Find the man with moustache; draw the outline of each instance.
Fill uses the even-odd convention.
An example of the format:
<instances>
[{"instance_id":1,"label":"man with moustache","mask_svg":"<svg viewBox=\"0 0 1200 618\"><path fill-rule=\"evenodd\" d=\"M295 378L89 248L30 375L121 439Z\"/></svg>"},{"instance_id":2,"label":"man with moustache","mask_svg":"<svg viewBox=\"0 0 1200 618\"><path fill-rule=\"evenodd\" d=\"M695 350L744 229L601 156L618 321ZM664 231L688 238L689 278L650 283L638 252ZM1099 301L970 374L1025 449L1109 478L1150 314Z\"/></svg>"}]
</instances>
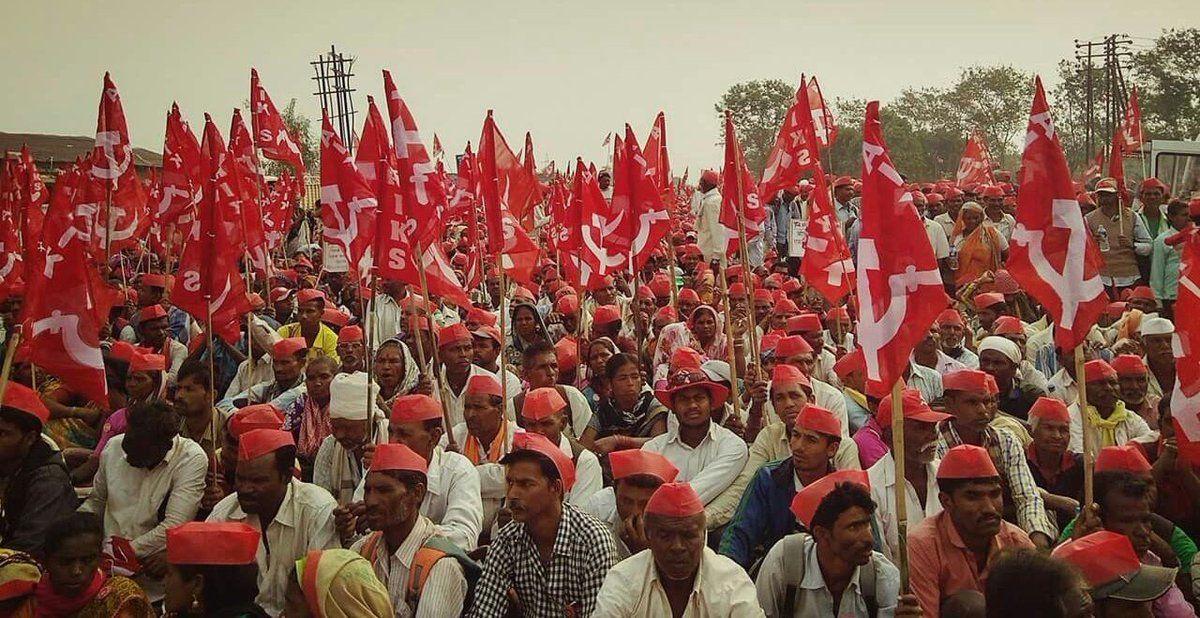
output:
<instances>
[{"instance_id":1,"label":"man with moustache","mask_svg":"<svg viewBox=\"0 0 1200 618\"><path fill-rule=\"evenodd\" d=\"M635 448L610 452L607 457L611 466L613 482L612 486L601 490L588 499L582 509L608 524L613 536L619 561L647 548L643 524L644 520L644 510L650 498L659 487L674 480L678 473L674 465L660 454Z\"/></svg>"}]
</instances>

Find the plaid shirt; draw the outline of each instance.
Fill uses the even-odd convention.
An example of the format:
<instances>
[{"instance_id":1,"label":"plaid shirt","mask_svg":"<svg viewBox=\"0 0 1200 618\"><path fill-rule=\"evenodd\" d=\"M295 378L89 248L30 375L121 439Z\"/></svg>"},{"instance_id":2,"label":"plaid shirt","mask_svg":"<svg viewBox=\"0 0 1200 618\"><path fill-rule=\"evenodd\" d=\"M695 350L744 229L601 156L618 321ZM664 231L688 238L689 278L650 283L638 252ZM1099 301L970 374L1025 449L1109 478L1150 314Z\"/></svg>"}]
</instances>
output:
<instances>
[{"instance_id":1,"label":"plaid shirt","mask_svg":"<svg viewBox=\"0 0 1200 618\"><path fill-rule=\"evenodd\" d=\"M981 446L987 450L1001 476L1002 483L1011 495L1018 525L1027 533L1042 532L1052 539L1057 538L1057 531L1047 515L1044 504L1020 443L1010 432L989 427L983 433ZM964 443L949 419L941 422L938 427L940 438L937 444L937 458L944 458L950 448Z\"/></svg>"},{"instance_id":2,"label":"plaid shirt","mask_svg":"<svg viewBox=\"0 0 1200 618\"><path fill-rule=\"evenodd\" d=\"M564 616L579 618L590 616L595 608L596 598L606 575L616 560L616 551L611 532L605 523L568 503L564 503L549 565L542 563L537 546L522 523L512 522L500 531L490 546L469 616L480 618L503 616L509 609L508 589L514 589L527 617L560 618Z\"/></svg>"}]
</instances>

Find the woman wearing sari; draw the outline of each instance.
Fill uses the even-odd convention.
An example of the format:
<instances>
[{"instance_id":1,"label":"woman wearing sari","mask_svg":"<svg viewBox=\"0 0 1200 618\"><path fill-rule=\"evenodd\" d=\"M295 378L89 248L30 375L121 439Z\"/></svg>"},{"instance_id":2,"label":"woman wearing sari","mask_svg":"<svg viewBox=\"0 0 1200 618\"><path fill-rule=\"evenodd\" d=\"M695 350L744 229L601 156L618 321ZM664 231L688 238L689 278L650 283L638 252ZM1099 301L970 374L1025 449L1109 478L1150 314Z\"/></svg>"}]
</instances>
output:
<instances>
[{"instance_id":1,"label":"woman wearing sari","mask_svg":"<svg viewBox=\"0 0 1200 618\"><path fill-rule=\"evenodd\" d=\"M608 387L605 367L608 360L620 351L614 341L607 337L598 337L589 342L586 349L586 373L575 383L587 400L594 413L601 402L607 395ZM560 371L564 369L560 365Z\"/></svg>"},{"instance_id":2,"label":"woman wearing sari","mask_svg":"<svg viewBox=\"0 0 1200 618\"><path fill-rule=\"evenodd\" d=\"M611 357L605 364L605 375L609 390L608 396L604 397L592 418L598 433L593 448L600 454L631 448L640 448L645 441L666 431L668 411L654 396L653 392L645 386L638 357L622 353Z\"/></svg>"},{"instance_id":3,"label":"woman wearing sari","mask_svg":"<svg viewBox=\"0 0 1200 618\"><path fill-rule=\"evenodd\" d=\"M654 383L666 382L670 360L677 349L687 347L697 350L710 359L728 359L727 339L720 315L710 305L700 305L692 313L686 322L672 324L664 328L659 338L654 359Z\"/></svg>"},{"instance_id":4,"label":"woman wearing sari","mask_svg":"<svg viewBox=\"0 0 1200 618\"><path fill-rule=\"evenodd\" d=\"M289 618L392 618L394 614L387 587L379 581L370 562L355 552L345 549L312 550L306 556L296 562L296 578L290 581L286 603L285 615Z\"/></svg>"},{"instance_id":5,"label":"woman wearing sari","mask_svg":"<svg viewBox=\"0 0 1200 618\"><path fill-rule=\"evenodd\" d=\"M383 410L391 410L393 404L397 398L415 392L421 382L418 363L410 351L408 346L398 338L394 337L383 342L379 347L376 353L373 366L374 378L380 389L378 397Z\"/></svg>"},{"instance_id":6,"label":"woman wearing sari","mask_svg":"<svg viewBox=\"0 0 1200 618\"><path fill-rule=\"evenodd\" d=\"M535 342L540 340L553 343L550 337L549 332L536 306L530 301L514 298L511 316L511 328L508 334L509 343L505 356L506 364L520 366L523 351Z\"/></svg>"},{"instance_id":7,"label":"woman wearing sari","mask_svg":"<svg viewBox=\"0 0 1200 618\"><path fill-rule=\"evenodd\" d=\"M961 208L953 230L951 242L957 253L958 266L955 272L955 282L957 286L964 286L974 281L987 272L994 272L1001 269L1007 254L1008 244L1003 235L991 224L984 224L984 209L977 202L965 202Z\"/></svg>"},{"instance_id":8,"label":"woman wearing sari","mask_svg":"<svg viewBox=\"0 0 1200 618\"><path fill-rule=\"evenodd\" d=\"M137 583L127 577L107 575L99 568L102 554L103 528L99 519L94 514L77 512L53 524L48 530L45 545L44 574L35 588L37 617L107 618L149 618L155 616L146 594Z\"/></svg>"},{"instance_id":9,"label":"woman wearing sari","mask_svg":"<svg viewBox=\"0 0 1200 618\"><path fill-rule=\"evenodd\" d=\"M257 529L241 522L186 522L167 531L167 569L164 578L164 610L168 616L193 618L265 618L269 615L256 604L258 571L256 557L261 535Z\"/></svg>"}]
</instances>

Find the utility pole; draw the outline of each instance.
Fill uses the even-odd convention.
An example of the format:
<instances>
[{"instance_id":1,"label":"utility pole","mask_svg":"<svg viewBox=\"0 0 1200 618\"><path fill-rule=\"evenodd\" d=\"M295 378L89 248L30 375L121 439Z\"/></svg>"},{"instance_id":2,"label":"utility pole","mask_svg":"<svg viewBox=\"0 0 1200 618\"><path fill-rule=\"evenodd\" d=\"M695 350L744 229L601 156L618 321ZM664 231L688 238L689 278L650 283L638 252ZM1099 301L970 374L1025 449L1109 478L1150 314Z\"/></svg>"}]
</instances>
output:
<instances>
[{"instance_id":1,"label":"utility pole","mask_svg":"<svg viewBox=\"0 0 1200 618\"><path fill-rule=\"evenodd\" d=\"M317 92L312 93L319 97L322 109L328 113L333 124L347 148L353 150L356 144L354 103L352 94L357 90L351 86L350 78L354 77L353 69L354 57L348 57L336 50L335 46L331 45L329 52L310 63L314 69L314 80L317 84Z\"/></svg>"},{"instance_id":2,"label":"utility pole","mask_svg":"<svg viewBox=\"0 0 1200 618\"><path fill-rule=\"evenodd\" d=\"M1083 78L1086 97L1084 103L1086 156L1090 157L1099 149L1104 149L1111 140L1117 124L1124 115L1128 94L1123 72L1130 70L1133 55L1131 50L1132 40L1127 34L1110 34L1097 41L1075 41L1075 58ZM1103 106L1103 114L1101 118L1097 97L1102 98L1099 104ZM1093 61L1103 61L1098 67Z\"/></svg>"}]
</instances>

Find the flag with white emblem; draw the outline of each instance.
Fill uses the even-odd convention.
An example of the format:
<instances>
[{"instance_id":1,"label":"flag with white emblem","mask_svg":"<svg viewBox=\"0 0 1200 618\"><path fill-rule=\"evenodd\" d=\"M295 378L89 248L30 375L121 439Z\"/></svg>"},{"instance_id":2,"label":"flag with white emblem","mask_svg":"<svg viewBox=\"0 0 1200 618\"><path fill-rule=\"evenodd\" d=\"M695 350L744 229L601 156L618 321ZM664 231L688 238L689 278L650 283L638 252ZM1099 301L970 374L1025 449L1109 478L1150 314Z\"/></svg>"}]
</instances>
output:
<instances>
[{"instance_id":1,"label":"flag with white emblem","mask_svg":"<svg viewBox=\"0 0 1200 618\"><path fill-rule=\"evenodd\" d=\"M320 176L321 180L321 212L324 240L339 247L351 265L358 269L366 264L365 257L374 237L377 208L376 196L367 182L356 166L351 154L333 128L327 114L323 113L322 123Z\"/></svg>"},{"instance_id":2,"label":"flag with white emblem","mask_svg":"<svg viewBox=\"0 0 1200 618\"><path fill-rule=\"evenodd\" d=\"M405 210L412 219L418 223L413 236L414 242L422 246L434 244L440 239L447 202L444 186L438 180L435 167L422 141L414 117L400 96L389 72L385 70L383 76L395 152L396 168Z\"/></svg>"},{"instance_id":3,"label":"flag with white emblem","mask_svg":"<svg viewBox=\"0 0 1200 618\"><path fill-rule=\"evenodd\" d=\"M993 184L994 180L992 169L993 165L984 140L978 131L974 131L969 137L956 174L956 184L960 187L965 187L976 184L982 183Z\"/></svg>"},{"instance_id":4,"label":"flag with white emblem","mask_svg":"<svg viewBox=\"0 0 1200 618\"><path fill-rule=\"evenodd\" d=\"M660 246L662 239L670 232L670 217L663 200L663 192L655 178L630 126L626 123L622 157L614 159L613 182L614 189L612 198L611 209L614 214L624 213L626 224L624 235L634 273L640 271L654 250Z\"/></svg>"},{"instance_id":5,"label":"flag with white emblem","mask_svg":"<svg viewBox=\"0 0 1200 618\"><path fill-rule=\"evenodd\" d=\"M1200 315L1200 231L1193 223L1165 240L1168 246L1173 246L1181 253L1180 274L1177 299L1174 308L1176 319L1176 327L1172 343L1176 367L1176 379L1171 400L1172 415L1184 435L1179 440L1182 454L1185 442L1200 442L1200 320L1182 317ZM1194 219L1200 208L1196 204L1200 198L1193 198L1191 209Z\"/></svg>"},{"instance_id":6,"label":"flag with white emblem","mask_svg":"<svg viewBox=\"0 0 1200 618\"><path fill-rule=\"evenodd\" d=\"M853 290L856 284L854 266L849 249L831 202L830 192L818 157L812 161L814 187L810 204L804 242L804 252L799 269L806 281L832 304L836 304ZM818 114L814 113L800 118L801 139L808 144L819 143L818 125L815 121ZM810 98L813 90L801 84L799 105L804 109L814 108Z\"/></svg>"},{"instance_id":7,"label":"flag with white emblem","mask_svg":"<svg viewBox=\"0 0 1200 618\"><path fill-rule=\"evenodd\" d=\"M204 183L201 170L202 166L200 143L182 116L177 104L173 104L167 117L164 141L160 198L156 207L156 217L159 225L164 226L190 222L195 214L195 209L201 198Z\"/></svg>"},{"instance_id":8,"label":"flag with white emblem","mask_svg":"<svg viewBox=\"0 0 1200 618\"><path fill-rule=\"evenodd\" d=\"M281 115L267 92L260 82L256 69L252 68L251 79L251 121L255 146L261 149L264 157L286 163L296 171L298 184L302 187L305 170L301 151L294 137L290 133Z\"/></svg>"},{"instance_id":9,"label":"flag with white emblem","mask_svg":"<svg viewBox=\"0 0 1200 618\"><path fill-rule=\"evenodd\" d=\"M725 119L725 157L723 171L721 176L722 184L721 190L722 202L719 218L720 226L726 237L726 255L733 255L740 249L740 226L744 228L745 241L749 242L761 234L762 224L766 218L766 211L760 201L758 189L746 164L733 122L731 114L726 110Z\"/></svg>"},{"instance_id":10,"label":"flag with white emblem","mask_svg":"<svg viewBox=\"0 0 1200 618\"><path fill-rule=\"evenodd\" d=\"M99 106L95 144L91 158L88 188L93 200L102 207L93 239L93 250L101 256L131 246L144 236L149 227L148 199L134 164L134 157L119 92L107 72L104 78L104 87Z\"/></svg>"}]
</instances>

